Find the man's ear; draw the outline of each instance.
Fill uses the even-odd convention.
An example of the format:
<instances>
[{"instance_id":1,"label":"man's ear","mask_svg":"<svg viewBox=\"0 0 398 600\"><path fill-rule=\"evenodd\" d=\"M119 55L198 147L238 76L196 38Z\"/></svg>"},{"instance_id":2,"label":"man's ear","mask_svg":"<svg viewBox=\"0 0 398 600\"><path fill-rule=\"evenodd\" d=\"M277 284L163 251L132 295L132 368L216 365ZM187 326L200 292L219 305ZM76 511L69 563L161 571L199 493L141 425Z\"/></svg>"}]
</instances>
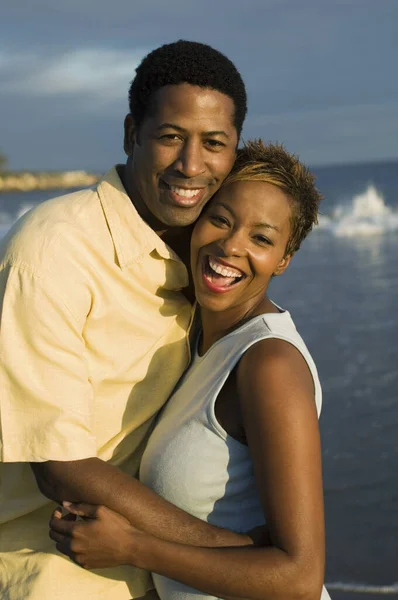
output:
<instances>
[{"instance_id":1,"label":"man's ear","mask_svg":"<svg viewBox=\"0 0 398 600\"><path fill-rule=\"evenodd\" d=\"M131 114L130 113L125 117L124 124L124 150L127 156L131 156L133 153L134 145L136 141L137 128L135 123Z\"/></svg>"},{"instance_id":2,"label":"man's ear","mask_svg":"<svg viewBox=\"0 0 398 600\"><path fill-rule=\"evenodd\" d=\"M273 274L273 276L277 276L282 275L289 265L293 254L289 254L284 257L280 262Z\"/></svg>"}]
</instances>

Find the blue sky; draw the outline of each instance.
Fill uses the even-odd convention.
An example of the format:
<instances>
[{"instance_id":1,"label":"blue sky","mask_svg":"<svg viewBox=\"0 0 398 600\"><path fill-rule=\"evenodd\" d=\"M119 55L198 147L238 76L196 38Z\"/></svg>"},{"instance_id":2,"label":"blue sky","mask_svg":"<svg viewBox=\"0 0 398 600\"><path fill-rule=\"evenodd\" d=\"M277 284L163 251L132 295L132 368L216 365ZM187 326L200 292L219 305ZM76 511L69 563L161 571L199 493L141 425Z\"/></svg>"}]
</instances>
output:
<instances>
[{"instance_id":1,"label":"blue sky","mask_svg":"<svg viewBox=\"0 0 398 600\"><path fill-rule=\"evenodd\" d=\"M7 154L11 169L90 169L102 171L122 159L122 123L127 110L127 91L138 62L147 52L163 43L182 38L208 43L227 54L240 70L248 89L249 113L243 133L245 138L260 136L265 140L280 141L311 165L336 164L398 158L398 0L170 0L12 0L0 9L0 149Z\"/></svg>"}]
</instances>

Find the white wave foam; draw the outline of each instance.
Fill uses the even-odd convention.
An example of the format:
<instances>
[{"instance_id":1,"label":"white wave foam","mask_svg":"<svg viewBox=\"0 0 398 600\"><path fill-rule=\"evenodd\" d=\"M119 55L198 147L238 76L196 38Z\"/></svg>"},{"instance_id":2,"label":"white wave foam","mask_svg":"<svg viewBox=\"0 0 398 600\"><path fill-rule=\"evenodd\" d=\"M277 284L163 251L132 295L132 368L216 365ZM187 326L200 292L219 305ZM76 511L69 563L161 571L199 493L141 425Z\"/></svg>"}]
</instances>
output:
<instances>
[{"instance_id":1,"label":"white wave foam","mask_svg":"<svg viewBox=\"0 0 398 600\"><path fill-rule=\"evenodd\" d=\"M342 591L356 593L369 594L392 595L398 595L398 582L390 585L372 585L352 583L334 582L336 583L326 583L325 586L329 591Z\"/></svg>"},{"instance_id":2,"label":"white wave foam","mask_svg":"<svg viewBox=\"0 0 398 600\"><path fill-rule=\"evenodd\" d=\"M354 196L350 205L337 205L331 216L319 215L319 222L314 231L327 231L337 237L349 237L379 235L398 230L398 213L386 204L383 196L374 185L369 185L364 193ZM4 212L0 212L0 237L2 237L15 221L37 204L23 204L14 217Z\"/></svg>"},{"instance_id":3,"label":"white wave foam","mask_svg":"<svg viewBox=\"0 0 398 600\"><path fill-rule=\"evenodd\" d=\"M369 185L365 192L354 197L350 205L340 205L336 207L331 217L320 215L317 230L327 230L337 237L347 237L377 235L398 230L398 212L393 211L385 202L383 195L378 191L374 185Z\"/></svg>"}]
</instances>

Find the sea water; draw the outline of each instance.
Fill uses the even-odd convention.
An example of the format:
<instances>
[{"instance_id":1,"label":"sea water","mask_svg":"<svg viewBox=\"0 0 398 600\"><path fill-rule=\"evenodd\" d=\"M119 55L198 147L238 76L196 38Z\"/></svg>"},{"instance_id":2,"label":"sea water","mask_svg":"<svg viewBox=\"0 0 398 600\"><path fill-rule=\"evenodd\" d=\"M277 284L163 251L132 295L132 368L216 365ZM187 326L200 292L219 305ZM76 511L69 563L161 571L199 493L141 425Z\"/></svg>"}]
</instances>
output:
<instances>
[{"instance_id":1,"label":"sea water","mask_svg":"<svg viewBox=\"0 0 398 600\"><path fill-rule=\"evenodd\" d=\"M273 280L269 296L290 311L318 366L324 393L321 421L327 537L327 560L326 583L334 600L371 598L398 597L398 277L398 162L315 169L319 188L325 196L318 225L293 259L286 274ZM0 195L0 237L19 216L41 201L54 196L53 192Z\"/></svg>"},{"instance_id":2,"label":"sea water","mask_svg":"<svg viewBox=\"0 0 398 600\"><path fill-rule=\"evenodd\" d=\"M327 564L326 579L331 598L362 598L392 596L398 597L398 163L318 169L318 185L325 197L318 226L304 243L284 276L273 280L271 295L277 302L290 310L317 363L324 392L324 401L321 419L327 537Z\"/></svg>"}]
</instances>

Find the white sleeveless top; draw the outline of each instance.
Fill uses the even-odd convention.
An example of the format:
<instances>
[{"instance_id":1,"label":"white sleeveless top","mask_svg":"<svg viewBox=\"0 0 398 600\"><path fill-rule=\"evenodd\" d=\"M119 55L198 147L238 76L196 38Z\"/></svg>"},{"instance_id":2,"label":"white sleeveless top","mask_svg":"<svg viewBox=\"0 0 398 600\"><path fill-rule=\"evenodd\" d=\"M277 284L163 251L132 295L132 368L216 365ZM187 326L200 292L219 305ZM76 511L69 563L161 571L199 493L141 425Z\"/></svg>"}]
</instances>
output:
<instances>
[{"instance_id":1,"label":"white sleeveless top","mask_svg":"<svg viewBox=\"0 0 398 600\"><path fill-rule=\"evenodd\" d=\"M229 436L216 419L215 412L216 398L231 372L247 349L260 340L271 338L277 338L287 341L299 350L307 363L313 378L318 417L321 409L322 393L316 367L288 312L280 312L257 316L216 342L201 358L197 352L197 343L194 351L191 366L183 376L165 407L149 440L141 462L140 475L141 481L172 503L187 512L214 525L241 533L265 523L254 475L253 466L248 447ZM209 600L213 597L157 574L153 574L154 582L161 600ZM324 588L322 600L330 598Z\"/></svg>"}]
</instances>

